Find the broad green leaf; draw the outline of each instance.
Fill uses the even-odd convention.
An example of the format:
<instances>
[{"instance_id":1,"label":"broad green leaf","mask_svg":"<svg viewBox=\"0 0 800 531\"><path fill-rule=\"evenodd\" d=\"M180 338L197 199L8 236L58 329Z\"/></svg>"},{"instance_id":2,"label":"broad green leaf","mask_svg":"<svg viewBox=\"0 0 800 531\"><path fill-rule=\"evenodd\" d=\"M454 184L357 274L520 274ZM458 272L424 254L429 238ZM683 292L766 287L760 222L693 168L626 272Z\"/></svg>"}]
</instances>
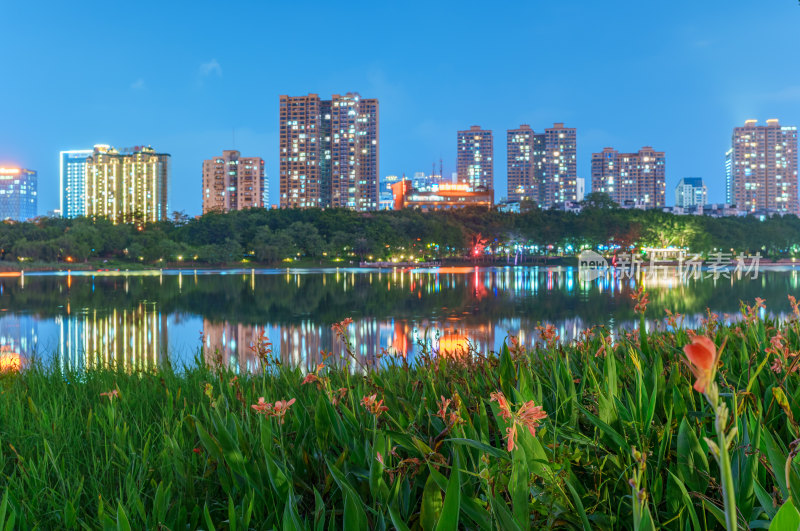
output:
<instances>
[{"instance_id":1,"label":"broad green leaf","mask_svg":"<svg viewBox=\"0 0 800 531\"><path fill-rule=\"evenodd\" d=\"M461 502L461 478L460 474L458 453L454 452L453 464L446 492L441 514L436 525L436 531L456 531L458 527L459 517Z\"/></svg>"},{"instance_id":2,"label":"broad green leaf","mask_svg":"<svg viewBox=\"0 0 800 531\"><path fill-rule=\"evenodd\" d=\"M677 468L678 476L690 490L704 494L708 486L709 480L709 467L706 455L702 448L696 435L684 416L679 427L677 445Z\"/></svg>"},{"instance_id":3,"label":"broad green leaf","mask_svg":"<svg viewBox=\"0 0 800 531\"><path fill-rule=\"evenodd\" d=\"M443 503L441 490L434 479L432 475L429 475L424 487L422 495L422 502L420 514L420 524L424 531L430 531L434 530L442 512Z\"/></svg>"},{"instance_id":4,"label":"broad green leaf","mask_svg":"<svg viewBox=\"0 0 800 531\"><path fill-rule=\"evenodd\" d=\"M797 531L800 526L800 514L795 507L790 497L780 508L770 524L769 531Z\"/></svg>"},{"instance_id":5,"label":"broad green leaf","mask_svg":"<svg viewBox=\"0 0 800 531\"><path fill-rule=\"evenodd\" d=\"M512 502L513 518L522 530L530 526L530 497L529 474L525 452L520 448L512 452L512 469L508 487Z\"/></svg>"}]
</instances>

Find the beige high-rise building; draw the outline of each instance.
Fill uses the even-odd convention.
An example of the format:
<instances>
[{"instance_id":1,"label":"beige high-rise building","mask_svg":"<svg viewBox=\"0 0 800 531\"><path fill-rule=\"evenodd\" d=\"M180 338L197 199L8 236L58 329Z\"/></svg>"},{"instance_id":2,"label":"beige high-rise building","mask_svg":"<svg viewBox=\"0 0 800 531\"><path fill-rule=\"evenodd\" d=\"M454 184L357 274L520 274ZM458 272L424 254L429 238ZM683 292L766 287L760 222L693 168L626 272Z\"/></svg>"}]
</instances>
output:
<instances>
[{"instance_id":1,"label":"beige high-rise building","mask_svg":"<svg viewBox=\"0 0 800 531\"><path fill-rule=\"evenodd\" d=\"M592 191L607 193L613 201L620 205L641 208L650 208L663 207L665 203L665 152L657 152L651 147L647 146L634 153L621 153L610 147L604 148L602 152L592 154Z\"/></svg>"},{"instance_id":2,"label":"beige high-rise building","mask_svg":"<svg viewBox=\"0 0 800 531\"><path fill-rule=\"evenodd\" d=\"M342 95L333 95L331 100L323 100L316 94L294 97L284 95L280 97L280 207L285 208L330 207L348 208L359 211L378 209L379 163L379 105L377 99L365 99L355 92Z\"/></svg>"},{"instance_id":3,"label":"beige high-rise building","mask_svg":"<svg viewBox=\"0 0 800 531\"><path fill-rule=\"evenodd\" d=\"M223 212L253 208L267 207L268 201L265 174L264 159L257 157L241 157L240 152L233 150L224 150L222 156L212 159L204 160L203 165L202 187L203 193L202 210L203 214L214 211Z\"/></svg>"},{"instance_id":4,"label":"beige high-rise building","mask_svg":"<svg viewBox=\"0 0 800 531\"><path fill-rule=\"evenodd\" d=\"M483 130L480 126L474 125L468 130L457 131L457 174L459 183L466 184L473 188L493 189L493 136L491 130Z\"/></svg>"},{"instance_id":5,"label":"beige high-rise building","mask_svg":"<svg viewBox=\"0 0 800 531\"><path fill-rule=\"evenodd\" d=\"M577 136L575 128L566 128L563 123L554 123L553 127L545 129L544 138L544 151L542 159L542 177L540 187L541 204L542 208L550 208L555 205L571 202L578 201L577 164Z\"/></svg>"},{"instance_id":6,"label":"beige high-rise building","mask_svg":"<svg viewBox=\"0 0 800 531\"><path fill-rule=\"evenodd\" d=\"M146 223L167 220L167 202L170 154L158 153L150 147L139 146L119 151L107 145L97 145L90 156L86 158L86 216L106 217L114 223Z\"/></svg>"},{"instance_id":7,"label":"beige high-rise building","mask_svg":"<svg viewBox=\"0 0 800 531\"><path fill-rule=\"evenodd\" d=\"M535 133L530 126L522 124L518 129L507 130L507 166L508 200L513 201L528 200L539 206L540 200L540 186L542 179L545 135Z\"/></svg>"},{"instance_id":8,"label":"beige high-rise building","mask_svg":"<svg viewBox=\"0 0 800 531\"><path fill-rule=\"evenodd\" d=\"M727 200L742 212L787 213L798 214L798 147L797 128L793 126L781 126L778 119L768 119L765 125L757 125L757 120L747 120L743 126L733 128L732 147L726 154Z\"/></svg>"}]
</instances>

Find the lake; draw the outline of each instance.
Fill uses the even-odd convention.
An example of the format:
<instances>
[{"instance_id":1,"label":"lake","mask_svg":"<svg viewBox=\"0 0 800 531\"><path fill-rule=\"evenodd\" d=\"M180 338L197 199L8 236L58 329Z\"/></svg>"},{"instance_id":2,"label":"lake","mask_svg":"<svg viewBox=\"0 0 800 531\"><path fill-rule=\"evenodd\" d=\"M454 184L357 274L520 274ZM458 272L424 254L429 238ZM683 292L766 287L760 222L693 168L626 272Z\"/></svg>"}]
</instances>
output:
<instances>
[{"instance_id":1,"label":"lake","mask_svg":"<svg viewBox=\"0 0 800 531\"><path fill-rule=\"evenodd\" d=\"M330 326L348 317L355 321L347 328L358 357L369 362L382 353L397 354L413 359L420 353L422 340L438 351L456 352L470 343L481 352L498 349L510 333L527 345L538 339L537 324L554 324L562 340L574 339L581 330L597 324L613 330L630 327L638 321L630 294L638 288L635 279L606 275L589 283L581 280L576 267L444 267L430 269L365 269L184 271L32 273L17 277L0 277L0 346L3 356L29 360L35 357L76 371L116 361L131 369L154 368L168 356L175 364L192 364L200 354L210 360L219 358L236 370L253 370L257 360L250 347L261 334L267 334L275 354L288 364L312 367L321 360L321 350L339 355L343 350ZM737 314L742 300L752 304L756 296L766 299L767 311L779 317L792 311L786 295L800 296L798 273L792 266L759 272L757 277L683 279L676 274L642 279L650 298L647 314L652 326L664 323L665 309L685 315L685 325L696 326L708 307L721 316Z\"/></svg>"}]
</instances>

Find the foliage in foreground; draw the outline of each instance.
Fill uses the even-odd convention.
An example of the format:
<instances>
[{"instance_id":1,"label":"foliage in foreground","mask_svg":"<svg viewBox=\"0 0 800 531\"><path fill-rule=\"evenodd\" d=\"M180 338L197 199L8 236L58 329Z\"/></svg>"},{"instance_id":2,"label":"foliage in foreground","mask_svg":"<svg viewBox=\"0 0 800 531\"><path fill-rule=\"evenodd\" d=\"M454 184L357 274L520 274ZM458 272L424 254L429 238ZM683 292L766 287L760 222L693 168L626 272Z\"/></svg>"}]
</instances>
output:
<instances>
[{"instance_id":1,"label":"foliage in foreground","mask_svg":"<svg viewBox=\"0 0 800 531\"><path fill-rule=\"evenodd\" d=\"M622 334L614 338L601 328L585 332L578 342L561 346L551 327L540 330L544 345L526 351L513 338L498 356L427 357L415 366L390 362L386 369L343 370L332 357L311 374L269 363L264 374L250 376L203 366L176 373L168 367L155 375L100 371L79 375L39 367L0 376L0 529L39 528L373 529L538 528L583 529L708 529L725 527L722 478L715 460L707 456L716 439L714 411L692 384L703 378L684 364L683 348L695 335L670 316L674 330ZM783 324L758 318L758 308L744 307L741 323L723 326L712 314L697 333L712 338L716 346L724 345L716 374L708 372L731 416L730 474L736 519L740 528L796 529L800 519L792 503L800 494L800 466L795 464L800 406L797 366L800 359L800 310ZM347 322L337 325L344 340ZM357 360L342 360L351 369Z\"/></svg>"}]
</instances>

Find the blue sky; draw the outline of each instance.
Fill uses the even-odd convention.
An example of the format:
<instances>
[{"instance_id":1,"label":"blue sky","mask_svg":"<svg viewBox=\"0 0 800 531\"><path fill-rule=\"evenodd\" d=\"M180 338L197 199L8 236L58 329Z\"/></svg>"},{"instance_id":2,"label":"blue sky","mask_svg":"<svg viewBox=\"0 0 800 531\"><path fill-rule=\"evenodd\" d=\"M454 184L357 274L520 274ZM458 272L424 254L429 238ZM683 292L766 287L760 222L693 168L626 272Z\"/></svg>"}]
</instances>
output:
<instances>
[{"instance_id":1,"label":"blue sky","mask_svg":"<svg viewBox=\"0 0 800 531\"><path fill-rule=\"evenodd\" d=\"M667 204L674 202L674 186L682 176L701 176L707 181L712 202L724 200L724 157L733 127L749 119L779 118L784 125L800 125L800 81L799 50L800 6L796 0L647 2L643 1L408 2L32 2L1 0L2 44L0 51L0 164L16 163L40 172L40 214L58 207L58 151L107 143L120 147L147 144L172 155L170 209L201 212L201 161L233 147L247 156L262 156L266 162L272 203L278 203L278 96L315 93L325 96L352 91L380 99L380 175L428 171L442 157L446 174L455 170L456 130L477 124L495 131L495 185L498 198L506 194L505 130L526 122L539 131L557 121L578 129L578 175L590 181L590 154L607 146L630 152L648 144L667 153Z\"/></svg>"}]
</instances>

